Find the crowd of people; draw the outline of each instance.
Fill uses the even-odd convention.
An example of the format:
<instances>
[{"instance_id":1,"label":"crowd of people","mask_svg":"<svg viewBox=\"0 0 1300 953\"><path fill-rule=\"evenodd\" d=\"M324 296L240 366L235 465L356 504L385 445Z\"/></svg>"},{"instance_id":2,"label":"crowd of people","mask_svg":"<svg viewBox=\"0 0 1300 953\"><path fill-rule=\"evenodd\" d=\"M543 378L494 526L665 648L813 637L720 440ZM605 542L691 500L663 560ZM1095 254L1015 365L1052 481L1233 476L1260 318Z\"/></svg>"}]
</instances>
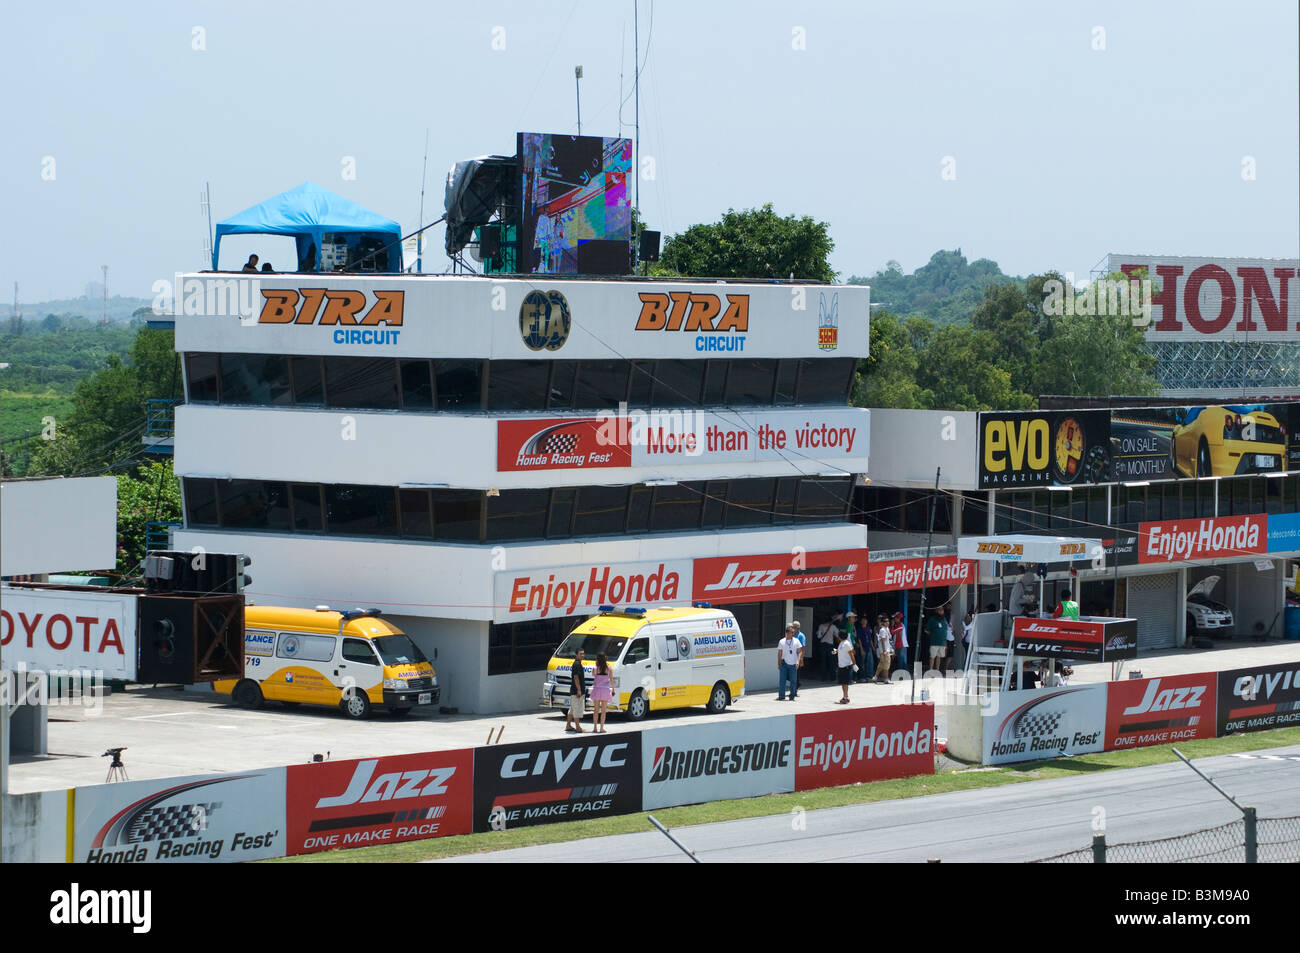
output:
<instances>
[{"instance_id":1,"label":"crowd of people","mask_svg":"<svg viewBox=\"0 0 1300 953\"><path fill-rule=\"evenodd\" d=\"M892 673L899 670L910 671L918 662L928 671L948 672L956 660L958 641L964 651L969 649L974 626L974 614L967 612L957 632L942 607L928 610L919 638L920 646L912 646L902 612L877 615L874 623L852 610L826 617L815 630L811 647L797 620L789 624L778 647L780 675L777 700L784 700L788 686L790 699L796 695L799 670L816 671L821 681L839 682L844 688L842 703L847 703L848 684L869 682L888 683Z\"/></svg>"}]
</instances>

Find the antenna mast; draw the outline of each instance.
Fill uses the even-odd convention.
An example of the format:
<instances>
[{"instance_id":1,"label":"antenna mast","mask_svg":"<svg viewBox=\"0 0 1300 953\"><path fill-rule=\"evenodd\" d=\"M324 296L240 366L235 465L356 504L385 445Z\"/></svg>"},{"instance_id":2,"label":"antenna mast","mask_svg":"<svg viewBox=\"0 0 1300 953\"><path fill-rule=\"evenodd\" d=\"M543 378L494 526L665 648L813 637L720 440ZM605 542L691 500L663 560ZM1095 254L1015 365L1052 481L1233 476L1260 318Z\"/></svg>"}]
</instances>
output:
<instances>
[{"instance_id":1,"label":"antenna mast","mask_svg":"<svg viewBox=\"0 0 1300 953\"><path fill-rule=\"evenodd\" d=\"M428 130L426 126L426 134L422 172L419 212L417 222L420 229L417 235L417 250L416 273L422 273L422 259L424 224L423 219L423 209L427 171Z\"/></svg>"},{"instance_id":2,"label":"antenna mast","mask_svg":"<svg viewBox=\"0 0 1300 953\"><path fill-rule=\"evenodd\" d=\"M639 0L634 0L634 160L635 166L634 170L635 180L634 202L639 220L639 186L640 182L639 149L640 142L639 131L639 76L641 67L639 53L638 12Z\"/></svg>"}]
</instances>

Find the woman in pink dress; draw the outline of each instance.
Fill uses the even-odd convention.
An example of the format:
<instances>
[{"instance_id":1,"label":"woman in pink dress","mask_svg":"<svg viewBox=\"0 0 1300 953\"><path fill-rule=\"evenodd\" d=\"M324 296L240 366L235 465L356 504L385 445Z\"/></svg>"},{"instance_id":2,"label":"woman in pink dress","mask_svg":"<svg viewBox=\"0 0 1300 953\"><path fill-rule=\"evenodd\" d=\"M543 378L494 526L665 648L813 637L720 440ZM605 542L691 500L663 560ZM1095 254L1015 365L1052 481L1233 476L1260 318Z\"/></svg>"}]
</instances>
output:
<instances>
[{"instance_id":1,"label":"woman in pink dress","mask_svg":"<svg viewBox=\"0 0 1300 953\"><path fill-rule=\"evenodd\" d=\"M605 732L605 723L607 707L610 701L614 698L611 672L605 653L598 653L597 658L591 694L593 705L593 722L594 730L601 733Z\"/></svg>"}]
</instances>

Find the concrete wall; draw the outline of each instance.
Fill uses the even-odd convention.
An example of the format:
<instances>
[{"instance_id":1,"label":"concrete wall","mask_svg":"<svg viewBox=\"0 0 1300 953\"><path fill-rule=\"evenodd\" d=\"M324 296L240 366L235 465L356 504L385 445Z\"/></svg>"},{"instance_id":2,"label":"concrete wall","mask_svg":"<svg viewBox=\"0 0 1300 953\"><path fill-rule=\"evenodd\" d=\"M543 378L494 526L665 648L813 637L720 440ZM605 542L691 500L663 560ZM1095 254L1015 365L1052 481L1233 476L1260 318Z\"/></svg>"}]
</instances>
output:
<instances>
[{"instance_id":1,"label":"concrete wall","mask_svg":"<svg viewBox=\"0 0 1300 953\"><path fill-rule=\"evenodd\" d=\"M752 460L736 453L648 454L643 443L631 446L631 460L645 463L629 467L498 471L498 416L440 414L185 405L177 408L175 462L177 475L300 481L347 484L426 485L432 483L461 488L516 488L618 483L633 484L656 478L699 480L793 475L811 471L858 473L868 470L870 411L848 407L807 407L726 413L667 411L661 427L695 435L705 448L709 427L756 430L762 424L787 431L790 450L759 451L751 433ZM806 423L815 428L853 428L853 448L796 449L794 433ZM539 430L557 415L534 415ZM531 415L516 413L499 416L526 420ZM597 416L593 414L570 414L568 418Z\"/></svg>"},{"instance_id":2,"label":"concrete wall","mask_svg":"<svg viewBox=\"0 0 1300 953\"><path fill-rule=\"evenodd\" d=\"M12 575L109 569L116 565L117 482L114 477L94 477L7 481L0 484L0 575Z\"/></svg>"},{"instance_id":3,"label":"concrete wall","mask_svg":"<svg viewBox=\"0 0 1300 953\"><path fill-rule=\"evenodd\" d=\"M882 484L934 487L936 466L940 468L940 488L975 489L978 478L978 420L976 412L885 409L872 409L871 414L871 479Z\"/></svg>"},{"instance_id":4,"label":"concrete wall","mask_svg":"<svg viewBox=\"0 0 1300 953\"><path fill-rule=\"evenodd\" d=\"M65 790L3 795L3 853L0 857L0 864L19 863L63 863L66 859L67 794Z\"/></svg>"},{"instance_id":5,"label":"concrete wall","mask_svg":"<svg viewBox=\"0 0 1300 953\"><path fill-rule=\"evenodd\" d=\"M964 761L980 763L983 757L983 729L981 696L959 696L953 697L957 703L945 707L948 734L947 743L949 753L954 757Z\"/></svg>"}]
</instances>

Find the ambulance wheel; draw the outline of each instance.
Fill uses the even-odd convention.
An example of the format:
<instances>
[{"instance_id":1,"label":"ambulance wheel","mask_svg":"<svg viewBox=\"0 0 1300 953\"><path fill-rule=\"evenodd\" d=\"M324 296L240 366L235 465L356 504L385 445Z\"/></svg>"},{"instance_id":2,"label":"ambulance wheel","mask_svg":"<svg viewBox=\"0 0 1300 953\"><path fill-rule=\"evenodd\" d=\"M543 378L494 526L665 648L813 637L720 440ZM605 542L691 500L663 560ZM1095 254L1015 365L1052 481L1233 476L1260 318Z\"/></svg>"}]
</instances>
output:
<instances>
[{"instance_id":1,"label":"ambulance wheel","mask_svg":"<svg viewBox=\"0 0 1300 953\"><path fill-rule=\"evenodd\" d=\"M729 691L726 683L719 682L712 689L708 703L706 705L706 709L709 713L716 714L724 712L730 700Z\"/></svg>"},{"instance_id":2,"label":"ambulance wheel","mask_svg":"<svg viewBox=\"0 0 1300 953\"><path fill-rule=\"evenodd\" d=\"M626 719L632 721L639 721L645 718L648 712L648 700L643 690L639 689L634 692L630 698L626 708Z\"/></svg>"},{"instance_id":3,"label":"ambulance wheel","mask_svg":"<svg viewBox=\"0 0 1300 953\"><path fill-rule=\"evenodd\" d=\"M369 716L371 709L370 701L364 692L354 688L345 692L341 704L344 713L353 719L362 720Z\"/></svg>"},{"instance_id":4,"label":"ambulance wheel","mask_svg":"<svg viewBox=\"0 0 1300 953\"><path fill-rule=\"evenodd\" d=\"M233 700L239 707L247 709L256 709L261 707L263 702L263 696L259 685L254 681L246 679L239 682L235 687L232 693Z\"/></svg>"}]
</instances>

